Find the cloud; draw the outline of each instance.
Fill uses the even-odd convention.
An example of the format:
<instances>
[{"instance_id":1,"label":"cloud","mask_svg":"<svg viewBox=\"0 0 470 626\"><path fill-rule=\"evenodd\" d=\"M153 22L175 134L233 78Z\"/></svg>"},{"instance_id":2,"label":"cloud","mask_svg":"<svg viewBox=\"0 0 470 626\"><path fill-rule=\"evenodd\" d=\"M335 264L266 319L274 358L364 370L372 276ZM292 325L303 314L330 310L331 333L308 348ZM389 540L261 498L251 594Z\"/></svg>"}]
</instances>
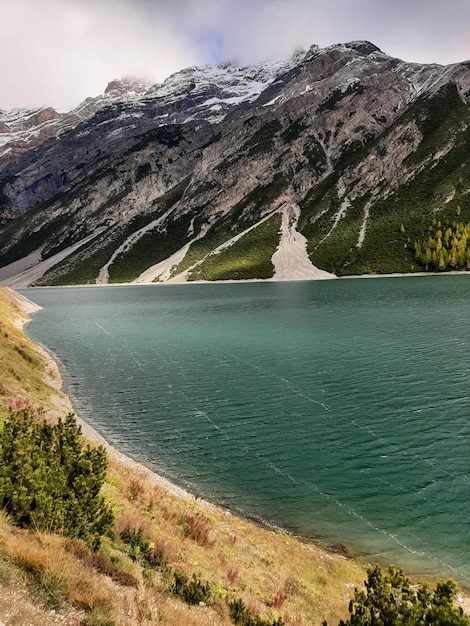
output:
<instances>
[{"instance_id":1,"label":"cloud","mask_svg":"<svg viewBox=\"0 0 470 626\"><path fill-rule=\"evenodd\" d=\"M450 63L470 58L470 48L467 31L470 20L470 3L465 0L374 0L205 0L50 0L4 0L2 8L2 36L0 40L0 108L49 104L61 108L74 107L86 97L103 93L108 81L128 74L158 83L175 71L190 65L234 60L246 64L289 57L298 47L309 48L313 43L323 47L336 43L362 39L369 39L387 53L409 61Z\"/></svg>"},{"instance_id":2,"label":"cloud","mask_svg":"<svg viewBox=\"0 0 470 626\"><path fill-rule=\"evenodd\" d=\"M108 81L128 74L159 82L173 72L192 63L195 57L191 42L177 33L170 25L161 20L148 20L145 13L134 10L128 3L105 0L98 2L74 0L43 0L39 3L32 0L13 0L2 12L2 36L0 40L0 74L1 86L0 107L6 109L17 106L38 106L46 104L64 107L75 106L86 97L103 93Z\"/></svg>"},{"instance_id":3,"label":"cloud","mask_svg":"<svg viewBox=\"0 0 470 626\"><path fill-rule=\"evenodd\" d=\"M412 61L449 63L467 59L470 55L470 44L467 33L470 20L470 3L466 0L447 0L446 4L439 0L338 0L320 1L304 0L240 0L226 8L227 19L219 25L224 36L224 47L228 56L239 56L242 60L285 57L299 46L306 48L315 43L323 47L336 43L365 39L370 40L388 53Z\"/></svg>"},{"instance_id":4,"label":"cloud","mask_svg":"<svg viewBox=\"0 0 470 626\"><path fill-rule=\"evenodd\" d=\"M245 0L200 0L196 3L192 0L175 0L177 9L173 12L170 3L164 3L168 21L176 18L185 35L193 39L195 46L205 48L197 38L197 33L207 35L210 41L218 36L216 47L208 45L204 51L218 56L218 61L236 59L243 63L288 57L298 47L309 48L313 43L323 47L336 43L365 39L372 41L386 52L409 61L451 63L470 57L470 46L466 30L470 21L470 3L466 0L416 0L331 0ZM147 0L147 9L162 10L162 2Z\"/></svg>"}]
</instances>

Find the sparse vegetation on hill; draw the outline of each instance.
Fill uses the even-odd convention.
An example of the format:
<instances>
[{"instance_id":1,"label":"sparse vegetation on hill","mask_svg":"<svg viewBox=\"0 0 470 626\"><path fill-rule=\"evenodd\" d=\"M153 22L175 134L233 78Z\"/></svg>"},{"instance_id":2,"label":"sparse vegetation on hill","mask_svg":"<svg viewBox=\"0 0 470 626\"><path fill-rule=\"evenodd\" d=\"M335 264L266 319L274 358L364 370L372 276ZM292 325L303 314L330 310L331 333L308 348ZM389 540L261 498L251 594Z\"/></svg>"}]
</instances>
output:
<instances>
[{"instance_id":1,"label":"sparse vegetation on hill","mask_svg":"<svg viewBox=\"0 0 470 626\"><path fill-rule=\"evenodd\" d=\"M375 273L379 274L421 271L425 268L415 258L414 243L428 237L427 229L434 219L450 225L455 221L467 223L470 218L470 207L468 192L470 185L470 165L468 159L468 147L470 139L469 108L459 97L454 86L446 86L434 94L420 98L380 136L343 155L341 167L310 189L299 204L302 210L299 227L308 240L308 252L314 264L339 276ZM361 185L362 169L367 161L379 170L389 148L388 141L397 132L400 138L395 144L405 146L413 141L413 133L407 128L415 120L424 138L405 160L407 175L397 183L381 186L354 194L352 200L338 192L345 171L350 186ZM365 224L365 238L359 243L361 229ZM365 220L367 206L369 215Z\"/></svg>"}]
</instances>

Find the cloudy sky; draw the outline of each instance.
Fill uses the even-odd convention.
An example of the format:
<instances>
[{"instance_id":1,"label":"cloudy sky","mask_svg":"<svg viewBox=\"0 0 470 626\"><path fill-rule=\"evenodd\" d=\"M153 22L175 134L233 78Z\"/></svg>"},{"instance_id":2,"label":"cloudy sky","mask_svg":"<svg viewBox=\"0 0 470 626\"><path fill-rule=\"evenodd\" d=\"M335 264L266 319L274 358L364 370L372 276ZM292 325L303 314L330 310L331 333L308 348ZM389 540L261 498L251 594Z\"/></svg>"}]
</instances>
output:
<instances>
[{"instance_id":1,"label":"cloudy sky","mask_svg":"<svg viewBox=\"0 0 470 626\"><path fill-rule=\"evenodd\" d=\"M126 76L142 77L152 82L161 82L170 74L189 65L210 63L215 64L228 60L244 64L290 57L298 47L307 49L314 43L324 47L335 43L361 39L370 40L387 53L409 61L446 64L470 59L470 0L0 0L0 109L50 105L62 110L74 107L87 97L101 94L111 79Z\"/></svg>"}]
</instances>

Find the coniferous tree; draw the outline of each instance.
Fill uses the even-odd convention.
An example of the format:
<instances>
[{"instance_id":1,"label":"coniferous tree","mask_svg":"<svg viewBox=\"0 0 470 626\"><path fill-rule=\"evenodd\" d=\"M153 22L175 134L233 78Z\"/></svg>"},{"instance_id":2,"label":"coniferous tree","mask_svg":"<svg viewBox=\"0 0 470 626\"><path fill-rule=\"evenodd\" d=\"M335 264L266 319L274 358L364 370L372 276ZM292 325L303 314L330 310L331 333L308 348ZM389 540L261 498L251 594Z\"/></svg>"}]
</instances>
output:
<instances>
[{"instance_id":1,"label":"coniferous tree","mask_svg":"<svg viewBox=\"0 0 470 626\"><path fill-rule=\"evenodd\" d=\"M414 241L414 246L415 258L418 264L426 270L441 271L460 269L470 269L470 224L464 224L460 222L454 221L451 226L443 225L434 218L432 223L429 227L426 235L427 239Z\"/></svg>"},{"instance_id":2,"label":"coniferous tree","mask_svg":"<svg viewBox=\"0 0 470 626\"><path fill-rule=\"evenodd\" d=\"M456 584L450 580L443 583L438 583L433 591L425 584L420 585L415 592L410 581L402 571L391 566L386 574L378 565L368 570L368 578L365 584L365 591L355 589L354 597L349 606L350 618L346 621L340 620L340 626L470 626L470 618L464 614L461 608L455 608L454 603L456 592Z\"/></svg>"},{"instance_id":3,"label":"coniferous tree","mask_svg":"<svg viewBox=\"0 0 470 626\"><path fill-rule=\"evenodd\" d=\"M99 545L101 537L113 524L113 513L100 494L107 466L106 452L103 447L93 447L83 444L80 428L71 413L54 424L36 423L30 410L25 409L10 414L3 428L0 443L0 505L17 525L35 530L44 530L82 539L95 549Z\"/></svg>"}]
</instances>

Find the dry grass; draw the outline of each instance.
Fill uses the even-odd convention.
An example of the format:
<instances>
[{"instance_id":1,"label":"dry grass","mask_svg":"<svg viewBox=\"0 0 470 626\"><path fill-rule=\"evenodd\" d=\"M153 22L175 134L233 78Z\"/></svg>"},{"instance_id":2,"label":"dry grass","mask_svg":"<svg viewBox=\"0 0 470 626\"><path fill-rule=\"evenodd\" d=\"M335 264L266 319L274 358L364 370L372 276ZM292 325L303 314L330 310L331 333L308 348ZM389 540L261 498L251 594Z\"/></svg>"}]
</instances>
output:
<instances>
[{"instance_id":1,"label":"dry grass","mask_svg":"<svg viewBox=\"0 0 470 626\"><path fill-rule=\"evenodd\" d=\"M2 537L4 554L7 559L26 573L31 587L37 590L43 598L45 605L57 609L67 601L79 608L88 611L99 608L109 610L113 603L113 596L109 583L109 577L101 574L82 560L66 549L66 540L59 536L27 532L12 528L10 532ZM87 571L87 576L83 576L85 567Z\"/></svg>"},{"instance_id":2,"label":"dry grass","mask_svg":"<svg viewBox=\"0 0 470 626\"><path fill-rule=\"evenodd\" d=\"M38 372L38 376L33 376L31 362L27 359L32 353L30 346L18 327L19 311L13 302L0 299L0 399L3 407L11 405L20 408L27 405L31 382L40 387L42 380L42 372ZM21 357L20 349L26 358ZM1 413L5 414L4 408ZM35 378L34 383L31 378Z\"/></svg>"},{"instance_id":3,"label":"dry grass","mask_svg":"<svg viewBox=\"0 0 470 626\"><path fill-rule=\"evenodd\" d=\"M194 573L203 582L210 581L215 598L241 598L247 606L265 618L275 619L281 614L287 624L306 625L321 624L325 618L332 624L345 617L354 586L361 584L365 577L363 565L341 555L331 554L312 544L305 543L286 533L263 528L198 499L185 501L151 485L141 476L137 498L127 484L132 478L119 478L123 470L113 463L110 469L110 480L107 486L107 494L119 510L116 523L118 529L129 528L157 546L163 563L190 577ZM227 616L219 615L220 623L230 623Z\"/></svg>"},{"instance_id":4,"label":"dry grass","mask_svg":"<svg viewBox=\"0 0 470 626\"><path fill-rule=\"evenodd\" d=\"M283 618L287 626L314 626L326 619L333 625L346 616L348 604L355 585L360 585L365 577L364 566L342 555L329 553L312 544L305 543L283 532L260 527L197 498L185 500L150 482L144 472L135 472L111 456L104 496L112 503L116 513L114 536L106 538L98 555L94 555L80 542L44 534L33 534L13 528L0 514L0 599L20 588L29 595L22 595L25 619L16 623L55 623L26 618L29 609L46 611L53 607L64 617L64 624L133 626L149 624L203 626L230 624L227 601L240 598L249 609L267 619ZM6 414L10 402L24 403L46 413L60 406L60 396L51 383L43 380L50 367L17 327L20 313L6 291L0 288L0 416ZM179 572L190 580L194 574L202 583L209 583L211 591L211 606L190 607L165 592L165 572ZM5 612L0 601L0 622L4 619Z\"/></svg>"},{"instance_id":5,"label":"dry grass","mask_svg":"<svg viewBox=\"0 0 470 626\"><path fill-rule=\"evenodd\" d=\"M216 541L216 535L213 526L213 522L206 516L200 512L192 513L185 514L183 518L185 527L187 530L187 535L195 541L199 545L203 547L210 547L214 545Z\"/></svg>"}]
</instances>

